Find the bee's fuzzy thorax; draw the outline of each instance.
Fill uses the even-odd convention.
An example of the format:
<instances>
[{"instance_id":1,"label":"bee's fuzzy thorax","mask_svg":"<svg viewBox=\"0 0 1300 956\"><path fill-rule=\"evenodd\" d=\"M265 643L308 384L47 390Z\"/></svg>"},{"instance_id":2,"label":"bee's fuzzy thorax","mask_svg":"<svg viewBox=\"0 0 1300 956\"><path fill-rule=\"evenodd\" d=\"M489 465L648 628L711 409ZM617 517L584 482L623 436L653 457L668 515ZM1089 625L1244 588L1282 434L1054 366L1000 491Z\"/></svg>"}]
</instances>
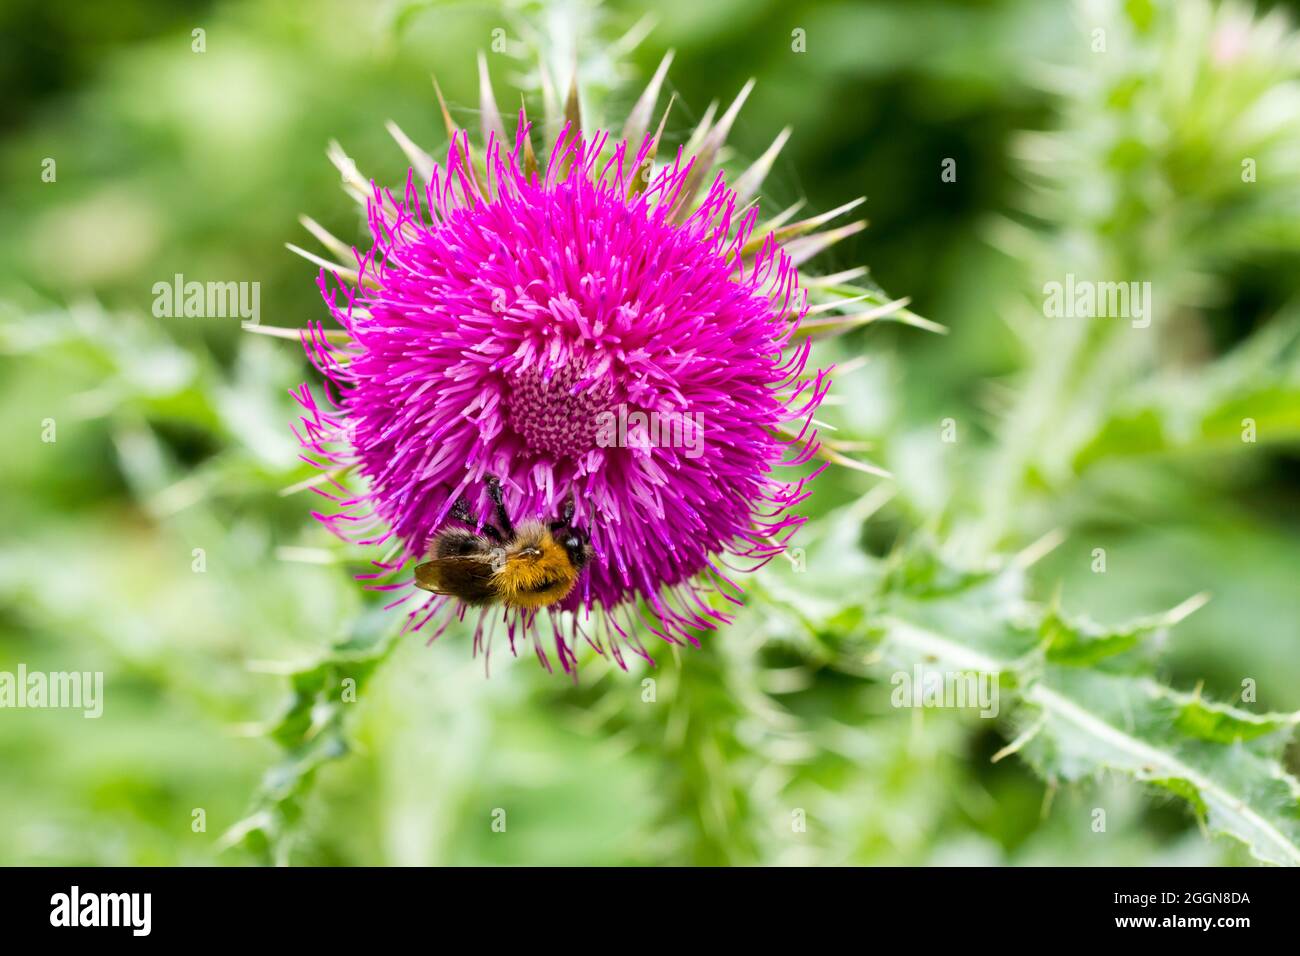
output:
<instances>
[{"instance_id":1,"label":"bee's fuzzy thorax","mask_svg":"<svg viewBox=\"0 0 1300 956\"><path fill-rule=\"evenodd\" d=\"M556 603L568 595L577 579L578 571L564 548L544 524L529 521L518 525L515 536L505 548L505 561L493 576L493 584L506 604L527 609L540 608Z\"/></svg>"}]
</instances>

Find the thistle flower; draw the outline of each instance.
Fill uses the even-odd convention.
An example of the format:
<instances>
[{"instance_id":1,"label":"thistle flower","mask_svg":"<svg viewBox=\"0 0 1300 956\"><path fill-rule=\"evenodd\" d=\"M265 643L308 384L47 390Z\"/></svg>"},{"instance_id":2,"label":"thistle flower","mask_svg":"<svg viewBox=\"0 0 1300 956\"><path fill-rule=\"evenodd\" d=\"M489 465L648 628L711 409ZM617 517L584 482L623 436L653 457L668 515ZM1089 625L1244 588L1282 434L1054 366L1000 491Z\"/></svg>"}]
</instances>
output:
<instances>
[{"instance_id":1,"label":"thistle flower","mask_svg":"<svg viewBox=\"0 0 1300 956\"><path fill-rule=\"evenodd\" d=\"M395 127L389 127L413 163L401 196L364 180L337 147L332 156L366 211L373 246L365 253L350 250L308 219L304 223L341 258L353 255L356 269L320 259L319 287L341 332L312 322L301 339L324 380L324 404L304 385L293 393L305 412L297 433L309 460L326 471L315 490L336 504L316 517L345 540L388 549L367 578L375 588L398 592L391 606L410 604L408 626L438 634L468 609L453 598L414 590L402 570L427 553L433 535L471 515L491 515L487 481L497 479L512 518L549 520L572 499L575 527L588 534L595 555L567 599L543 612L496 606L479 611L474 649L490 650L493 631L503 626L513 652L528 638L544 667L552 667L538 630L548 627L560 665L570 671L581 639L625 667L624 649L650 660L642 633L678 644L730 620L710 594L739 605L741 590L731 572L752 570L783 552L803 519L793 512L821 467L782 477L815 458L843 458L819 442L812 416L830 386L827 370L808 370L811 336L799 326L811 307L796 270L798 261L859 227L816 233L828 215L784 226L794 211L762 224L752 197L786 136L731 186L712 166L750 87L715 124L710 117L671 161L655 166L664 124L648 136L648 120L668 63L667 57L616 140L607 133L583 134L572 92L567 122L540 167L522 109L510 145L482 69L484 148L476 149L442 104L450 139L445 161L437 165ZM895 301L872 311L820 320L830 332L905 310ZM831 284L826 314L863 299Z\"/></svg>"}]
</instances>

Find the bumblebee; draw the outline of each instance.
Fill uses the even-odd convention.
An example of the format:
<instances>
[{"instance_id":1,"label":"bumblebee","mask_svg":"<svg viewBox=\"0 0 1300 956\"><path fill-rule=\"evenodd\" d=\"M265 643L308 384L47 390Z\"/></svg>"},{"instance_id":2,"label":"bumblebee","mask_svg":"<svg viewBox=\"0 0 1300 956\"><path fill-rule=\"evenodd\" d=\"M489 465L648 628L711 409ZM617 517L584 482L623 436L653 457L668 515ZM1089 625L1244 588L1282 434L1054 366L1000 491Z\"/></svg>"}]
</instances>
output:
<instances>
[{"instance_id":1,"label":"bumblebee","mask_svg":"<svg viewBox=\"0 0 1300 956\"><path fill-rule=\"evenodd\" d=\"M506 513L499 481L489 476L486 487L495 508L497 526L484 522L480 531L472 530L478 526L463 497L456 502L449 515L469 528L444 530L435 535L431 545L432 559L415 567L416 585L425 591L455 597L468 605L481 606L500 604L529 611L555 604L571 594L580 573L593 556L586 531L572 526L575 508L572 497L565 502L559 519L548 524L538 520L522 521L517 528Z\"/></svg>"}]
</instances>

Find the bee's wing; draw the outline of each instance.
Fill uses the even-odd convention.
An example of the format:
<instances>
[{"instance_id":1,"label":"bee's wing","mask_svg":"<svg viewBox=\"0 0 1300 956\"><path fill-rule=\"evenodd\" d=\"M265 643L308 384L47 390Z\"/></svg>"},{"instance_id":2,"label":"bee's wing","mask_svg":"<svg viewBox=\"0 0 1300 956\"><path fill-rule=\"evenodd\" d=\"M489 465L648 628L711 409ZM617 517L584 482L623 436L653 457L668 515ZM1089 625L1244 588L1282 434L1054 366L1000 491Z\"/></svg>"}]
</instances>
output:
<instances>
[{"instance_id":1,"label":"bee's wing","mask_svg":"<svg viewBox=\"0 0 1300 956\"><path fill-rule=\"evenodd\" d=\"M430 592L458 597L467 603L476 604L490 603L497 595L492 585L493 563L482 554L436 558L416 566L414 570L417 587Z\"/></svg>"}]
</instances>

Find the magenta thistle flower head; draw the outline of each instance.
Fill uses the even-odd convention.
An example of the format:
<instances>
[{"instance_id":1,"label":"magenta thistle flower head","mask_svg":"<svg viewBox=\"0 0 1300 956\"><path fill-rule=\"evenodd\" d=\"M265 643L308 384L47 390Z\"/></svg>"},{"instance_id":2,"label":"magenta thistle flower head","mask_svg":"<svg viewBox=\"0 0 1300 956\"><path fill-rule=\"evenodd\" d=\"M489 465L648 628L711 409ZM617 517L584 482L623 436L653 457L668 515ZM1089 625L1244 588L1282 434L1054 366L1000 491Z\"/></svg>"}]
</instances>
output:
<instances>
[{"instance_id":1,"label":"magenta thistle flower head","mask_svg":"<svg viewBox=\"0 0 1300 956\"><path fill-rule=\"evenodd\" d=\"M742 591L733 572L751 570L782 552L803 519L793 513L819 469L805 468L820 448L810 421L830 382L823 371L808 371L809 340L796 334L807 306L794 262L771 229L760 231L757 205L743 206L720 172L705 189L706 164L684 152L652 173L657 135L636 143L564 129L542 169L534 161L522 112L511 149L494 130L479 154L463 131L454 133L444 163L410 173L401 196L370 184L366 201L372 244L351 269L322 269L318 283L341 334L313 322L302 338L324 380L325 403L305 385L294 393L306 412L297 433L310 460L328 471L328 483L314 489L334 502L319 519L343 538L386 549L369 580L408 608L410 626L440 634L452 619L478 614L475 647L489 649L494 631L504 630L512 651L526 638L549 669L548 641L566 672L575 665L575 643L584 639L625 667L624 650L649 658L642 637L697 644L696 632L725 624ZM571 526L589 540L591 555L565 599L543 609L498 604L472 610L454 596L414 589L410 564L428 556L434 537L450 527L479 532L493 517L492 480L512 521L556 521L571 501Z\"/></svg>"}]
</instances>

